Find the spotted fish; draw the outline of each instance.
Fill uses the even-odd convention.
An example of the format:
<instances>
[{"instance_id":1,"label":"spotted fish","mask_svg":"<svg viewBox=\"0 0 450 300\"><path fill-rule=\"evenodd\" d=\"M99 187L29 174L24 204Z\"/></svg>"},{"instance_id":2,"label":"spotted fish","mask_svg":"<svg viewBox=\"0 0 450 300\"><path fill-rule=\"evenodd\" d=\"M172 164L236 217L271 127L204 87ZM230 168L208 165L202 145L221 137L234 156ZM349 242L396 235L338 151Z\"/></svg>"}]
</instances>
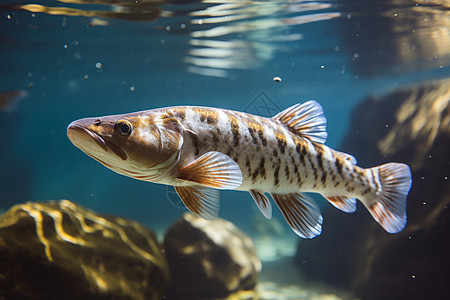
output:
<instances>
[{"instance_id":1,"label":"spotted fish","mask_svg":"<svg viewBox=\"0 0 450 300\"><path fill-rule=\"evenodd\" d=\"M183 106L156 109L127 114L83 119L72 122L68 127L67 134L72 143L88 155L117 173L140 180L174 186L177 193L187 208L193 213L207 219L215 219L219 210L219 190L233 190L248 191L263 215L270 220L272 213L272 205L265 193L269 193L294 232L304 238L312 238L320 234L322 229L322 215L316 203L306 192L319 193L337 208L345 212L354 212L356 208L356 198L360 200L379 224L389 233L396 233L402 230L406 223L406 198L411 186L411 174L408 166L401 163L389 163L377 167L365 169L357 166L355 158L348 154L334 150L324 145L327 136L326 123L322 108L316 101L309 101L288 108L271 118L267 118L246 113L216 108Z\"/></svg>"}]
</instances>

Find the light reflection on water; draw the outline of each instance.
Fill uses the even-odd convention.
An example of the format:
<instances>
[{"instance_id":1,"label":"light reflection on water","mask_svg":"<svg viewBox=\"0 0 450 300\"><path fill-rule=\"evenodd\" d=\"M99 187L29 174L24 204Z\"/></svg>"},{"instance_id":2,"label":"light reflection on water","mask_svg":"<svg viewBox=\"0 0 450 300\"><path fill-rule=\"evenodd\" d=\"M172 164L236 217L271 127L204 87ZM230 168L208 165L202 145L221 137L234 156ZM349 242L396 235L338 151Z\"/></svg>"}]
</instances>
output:
<instances>
[{"instance_id":1,"label":"light reflection on water","mask_svg":"<svg viewBox=\"0 0 450 300\"><path fill-rule=\"evenodd\" d=\"M340 17L340 12L328 11L333 7L330 3L315 1L253 1L231 0L206 0L188 5L165 5L160 1L74 0L59 0L67 4L82 4L76 7L50 6L30 4L11 6L12 8L54 15L81 16L91 18L90 26L100 25L105 26L109 25L109 19L117 19L131 21L153 21L159 18L168 18L183 15L190 27L189 34L191 47L184 60L188 71L208 76L227 77L229 70L256 68L272 58L281 51L289 51L291 43L302 39L303 35L293 28L297 25L327 20Z\"/></svg>"},{"instance_id":2,"label":"light reflection on water","mask_svg":"<svg viewBox=\"0 0 450 300\"><path fill-rule=\"evenodd\" d=\"M260 67L280 53L291 53L296 50L297 43L305 38L305 34L303 25L335 19L340 20L329 35L339 35L346 45L341 49L351 62L355 72L363 76L373 76L379 73L398 73L435 68L444 68L450 64L450 13L448 9L450 0L438 1L437 0L412 2L399 0L374 2L370 0L352 1L330 1L279 0L269 1L234 0L205 0L201 1L159 0L56 0L39 4L13 4L0 6L2 8L54 15L79 16L89 18L89 26L113 26L118 23L111 20L157 23L156 20L163 20L168 24L177 24L182 19L183 33L189 35L189 46L184 61L186 69L190 72L208 76L227 77L232 70L245 70ZM173 34L180 32L173 30Z\"/></svg>"},{"instance_id":3,"label":"light reflection on water","mask_svg":"<svg viewBox=\"0 0 450 300\"><path fill-rule=\"evenodd\" d=\"M322 2L298 1L287 2L283 1L235 1L206 0L205 3L215 4L203 10L193 12L189 15L194 16L191 23L201 25L213 25L206 28L204 26L192 32L190 43L193 46L186 57L189 72L205 75L224 77L228 75L226 70L233 69L249 69L254 68L271 59L279 52L288 52L292 42L303 39L303 35L292 28L297 25L332 19L340 16L340 12L325 12L331 8L331 4Z\"/></svg>"}]
</instances>

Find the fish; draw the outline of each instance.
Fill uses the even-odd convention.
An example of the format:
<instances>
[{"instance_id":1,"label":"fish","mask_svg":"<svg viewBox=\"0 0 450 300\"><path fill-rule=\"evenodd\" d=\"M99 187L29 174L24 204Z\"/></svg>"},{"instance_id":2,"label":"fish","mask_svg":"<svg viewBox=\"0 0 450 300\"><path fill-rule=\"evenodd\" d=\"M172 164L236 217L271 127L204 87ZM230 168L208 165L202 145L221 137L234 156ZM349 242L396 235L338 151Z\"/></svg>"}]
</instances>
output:
<instances>
[{"instance_id":1,"label":"fish","mask_svg":"<svg viewBox=\"0 0 450 300\"><path fill-rule=\"evenodd\" d=\"M320 194L339 210L349 213L356 212L356 198L366 207L374 219L389 233L399 233L407 223L406 208L407 197L412 183L410 168L406 164L393 162L370 168L360 168L352 155L328 148L325 143L327 137L326 120L322 107L318 102L312 100L294 105L269 118L241 112L218 108L195 106L178 106L154 109L126 114L80 119L68 124L67 135L71 142L83 152L116 173L140 180L173 186L176 192L189 211L207 220L217 218L219 211L219 190L248 191L263 215L270 220L272 216L272 205L267 195L271 197L289 225L299 237L310 239L322 233L323 218L320 210L310 193Z\"/></svg>"},{"instance_id":2,"label":"fish","mask_svg":"<svg viewBox=\"0 0 450 300\"><path fill-rule=\"evenodd\" d=\"M13 90L7 91L0 93L0 111L7 112L5 113L10 113L16 110L17 106L20 101L28 96L28 92L24 90L20 89L18 90Z\"/></svg>"}]
</instances>

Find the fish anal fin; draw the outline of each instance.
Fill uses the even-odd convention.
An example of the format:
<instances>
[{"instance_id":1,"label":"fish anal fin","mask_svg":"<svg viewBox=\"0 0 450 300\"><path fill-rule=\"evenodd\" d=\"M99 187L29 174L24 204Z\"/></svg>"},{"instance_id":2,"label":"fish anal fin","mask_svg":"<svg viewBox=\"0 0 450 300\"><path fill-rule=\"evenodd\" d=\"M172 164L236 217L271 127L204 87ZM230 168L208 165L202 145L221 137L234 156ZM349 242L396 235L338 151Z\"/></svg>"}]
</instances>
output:
<instances>
[{"instance_id":1,"label":"fish anal fin","mask_svg":"<svg viewBox=\"0 0 450 300\"><path fill-rule=\"evenodd\" d=\"M214 189L201 186L191 185L193 186L176 186L175 189L178 195L189 210L196 215L208 220L212 220L216 218L218 214L220 206L219 191Z\"/></svg>"},{"instance_id":2,"label":"fish anal fin","mask_svg":"<svg viewBox=\"0 0 450 300\"><path fill-rule=\"evenodd\" d=\"M249 192L253 199L263 215L268 219L271 219L272 215L272 208L271 204L269 200L264 194L264 193L254 190L250 190Z\"/></svg>"},{"instance_id":3,"label":"fish anal fin","mask_svg":"<svg viewBox=\"0 0 450 300\"><path fill-rule=\"evenodd\" d=\"M183 166L178 169L177 178L181 180L187 181L214 188L221 189L234 189L238 187L242 184L242 174L239 165L232 159L228 156L220 152L211 151L204 154L188 164Z\"/></svg>"},{"instance_id":4,"label":"fish anal fin","mask_svg":"<svg viewBox=\"0 0 450 300\"><path fill-rule=\"evenodd\" d=\"M311 100L302 104L297 104L284 110L273 117L272 119L280 121L287 126L290 131L302 137L307 138L312 141L323 144L327 140L326 121L321 105L315 101Z\"/></svg>"},{"instance_id":5,"label":"fish anal fin","mask_svg":"<svg viewBox=\"0 0 450 300\"><path fill-rule=\"evenodd\" d=\"M362 199L362 203L366 206L373 217L388 233L398 233L405 227L407 219L406 212L406 201L412 182L410 169L406 164L396 163L390 163L369 169L375 177L378 177L381 184L381 189L372 197Z\"/></svg>"},{"instance_id":6,"label":"fish anal fin","mask_svg":"<svg viewBox=\"0 0 450 300\"><path fill-rule=\"evenodd\" d=\"M352 213L356 211L356 200L357 199L343 196L324 196L332 205L340 210L348 213Z\"/></svg>"},{"instance_id":7,"label":"fish anal fin","mask_svg":"<svg viewBox=\"0 0 450 300\"><path fill-rule=\"evenodd\" d=\"M313 199L304 194L294 193L292 194L271 194L274 200L288 223L295 233L301 237L310 239L320 234L322 229L322 223L323 219L319 208Z\"/></svg>"}]
</instances>

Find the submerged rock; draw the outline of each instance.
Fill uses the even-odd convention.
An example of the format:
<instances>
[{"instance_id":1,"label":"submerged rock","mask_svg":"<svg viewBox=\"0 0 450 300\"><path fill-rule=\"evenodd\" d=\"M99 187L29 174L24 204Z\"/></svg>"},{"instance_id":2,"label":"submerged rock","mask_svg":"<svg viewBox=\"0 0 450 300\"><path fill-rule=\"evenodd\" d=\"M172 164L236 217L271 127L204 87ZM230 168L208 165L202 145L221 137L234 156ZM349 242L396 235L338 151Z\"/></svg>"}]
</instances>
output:
<instances>
[{"instance_id":1,"label":"submerged rock","mask_svg":"<svg viewBox=\"0 0 450 300\"><path fill-rule=\"evenodd\" d=\"M441 28L449 28L450 13L447 8L449 4L448 0L417 0L413 1L395 0L361 0L357 1L342 1L342 11L347 13L347 21L340 24L345 52L354 54L349 67L360 76L384 76L388 73L401 74L408 72L442 68L450 65L450 50L449 45L450 35Z\"/></svg>"},{"instance_id":2,"label":"submerged rock","mask_svg":"<svg viewBox=\"0 0 450 300\"><path fill-rule=\"evenodd\" d=\"M320 238L300 244L298 254L301 269L309 277L325 280L329 283L355 290L358 297L365 299L440 299L445 298L450 269L450 243L446 240L450 233L450 212L448 208L450 200L450 186L449 182L450 166L450 80L444 80L406 88L392 93L382 98L370 98L360 104L354 111L350 130L340 150L356 155L361 166L370 167L392 161L405 162L412 168L413 184L407 202L408 223L403 231L394 235L386 233L370 216L364 208L360 205L356 214L346 215L333 209L325 212L330 224L339 222L340 226L329 228Z\"/></svg>"},{"instance_id":3,"label":"submerged rock","mask_svg":"<svg viewBox=\"0 0 450 300\"><path fill-rule=\"evenodd\" d=\"M0 217L0 299L45 299L49 297L57 299L161 299L168 281L168 267L154 233L135 222L116 217L101 216L64 199L58 202L40 203L27 202L13 207Z\"/></svg>"},{"instance_id":4,"label":"submerged rock","mask_svg":"<svg viewBox=\"0 0 450 300\"><path fill-rule=\"evenodd\" d=\"M165 253L169 263L172 279L168 295L170 299L200 299L206 297L224 297L235 291L253 289L257 282L258 273L261 269L261 263L256 254L256 250L250 238L230 222L220 219L208 221L187 212L183 217L176 222L168 231L165 237L164 244Z\"/></svg>"}]
</instances>

